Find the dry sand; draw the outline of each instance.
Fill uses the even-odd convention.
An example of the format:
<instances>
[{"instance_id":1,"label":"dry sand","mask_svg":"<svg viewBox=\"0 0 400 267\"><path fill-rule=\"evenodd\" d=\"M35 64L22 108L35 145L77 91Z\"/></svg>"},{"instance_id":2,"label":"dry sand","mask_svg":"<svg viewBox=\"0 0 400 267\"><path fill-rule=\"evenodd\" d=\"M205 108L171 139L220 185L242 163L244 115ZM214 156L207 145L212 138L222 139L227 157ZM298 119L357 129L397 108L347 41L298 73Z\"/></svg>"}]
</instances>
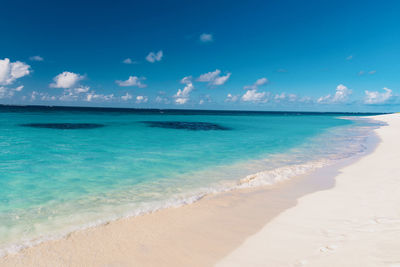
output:
<instances>
[{"instance_id":1,"label":"dry sand","mask_svg":"<svg viewBox=\"0 0 400 267\"><path fill-rule=\"evenodd\" d=\"M374 152L345 167L331 167L317 172L310 176L299 177L283 184L265 188L241 190L209 196L193 204L178 208L165 209L154 213L133 218L119 220L105 225L73 233L64 239L46 242L13 255L0 259L0 266L214 266L302 266L397 266L400 262L400 137L400 114L380 116L379 118L390 124L375 131L382 140Z\"/></svg>"}]
</instances>

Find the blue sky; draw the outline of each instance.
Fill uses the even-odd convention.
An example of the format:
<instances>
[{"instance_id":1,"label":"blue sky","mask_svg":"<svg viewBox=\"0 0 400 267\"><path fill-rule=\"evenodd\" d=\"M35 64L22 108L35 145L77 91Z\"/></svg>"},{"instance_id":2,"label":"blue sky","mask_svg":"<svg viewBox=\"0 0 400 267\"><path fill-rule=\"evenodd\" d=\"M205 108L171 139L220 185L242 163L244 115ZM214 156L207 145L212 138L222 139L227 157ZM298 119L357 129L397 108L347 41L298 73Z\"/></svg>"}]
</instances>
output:
<instances>
[{"instance_id":1,"label":"blue sky","mask_svg":"<svg viewBox=\"0 0 400 267\"><path fill-rule=\"evenodd\" d=\"M400 2L395 1L108 1L2 1L2 13L0 20L0 104L28 104L159 108L234 109L259 110L371 111L399 111L400 98Z\"/></svg>"}]
</instances>

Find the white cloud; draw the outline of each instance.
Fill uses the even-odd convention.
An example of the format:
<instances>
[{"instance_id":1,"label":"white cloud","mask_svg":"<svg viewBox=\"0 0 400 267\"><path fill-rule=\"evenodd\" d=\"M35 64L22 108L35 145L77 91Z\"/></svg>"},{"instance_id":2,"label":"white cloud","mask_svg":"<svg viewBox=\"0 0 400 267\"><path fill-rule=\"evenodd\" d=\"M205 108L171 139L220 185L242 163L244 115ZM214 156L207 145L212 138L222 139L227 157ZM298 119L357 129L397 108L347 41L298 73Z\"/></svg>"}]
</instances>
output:
<instances>
[{"instance_id":1,"label":"white cloud","mask_svg":"<svg viewBox=\"0 0 400 267\"><path fill-rule=\"evenodd\" d=\"M351 56L346 57L346 60L350 60L353 59L353 55L349 55Z\"/></svg>"},{"instance_id":2,"label":"white cloud","mask_svg":"<svg viewBox=\"0 0 400 267\"><path fill-rule=\"evenodd\" d=\"M336 89L335 95L333 97L332 101L335 102L343 102L347 100L349 95L353 92L352 91L342 84L339 84Z\"/></svg>"},{"instance_id":3,"label":"white cloud","mask_svg":"<svg viewBox=\"0 0 400 267\"><path fill-rule=\"evenodd\" d=\"M13 90L20 92L18 91L23 91L21 90L25 87L22 85L17 87Z\"/></svg>"},{"instance_id":4,"label":"white cloud","mask_svg":"<svg viewBox=\"0 0 400 267\"><path fill-rule=\"evenodd\" d=\"M140 96L140 95L136 97L136 103L146 103L148 101L148 97L146 96Z\"/></svg>"},{"instance_id":5,"label":"white cloud","mask_svg":"<svg viewBox=\"0 0 400 267\"><path fill-rule=\"evenodd\" d=\"M177 93L174 95L175 101L178 104L186 104L190 97L190 93L193 91L194 87L193 83L192 82L192 77L191 76L185 77L180 82L187 85L182 89L179 89Z\"/></svg>"},{"instance_id":6,"label":"white cloud","mask_svg":"<svg viewBox=\"0 0 400 267\"><path fill-rule=\"evenodd\" d=\"M78 94L83 93L87 93L90 89L90 87L88 86L81 86L79 87L74 89L74 92Z\"/></svg>"},{"instance_id":7,"label":"white cloud","mask_svg":"<svg viewBox=\"0 0 400 267\"><path fill-rule=\"evenodd\" d=\"M132 99L132 95L127 92L125 95L121 96L121 98L123 101L127 101L131 99Z\"/></svg>"},{"instance_id":8,"label":"white cloud","mask_svg":"<svg viewBox=\"0 0 400 267\"><path fill-rule=\"evenodd\" d=\"M371 75L372 75L376 73L376 70L372 70L367 73Z\"/></svg>"},{"instance_id":9,"label":"white cloud","mask_svg":"<svg viewBox=\"0 0 400 267\"><path fill-rule=\"evenodd\" d=\"M155 99L155 102L158 103L162 103L163 102L163 98L161 96L157 96Z\"/></svg>"},{"instance_id":10,"label":"white cloud","mask_svg":"<svg viewBox=\"0 0 400 267\"><path fill-rule=\"evenodd\" d=\"M213 40L213 35L211 34L204 33L202 34L201 34L199 38L201 42L206 43L212 42Z\"/></svg>"},{"instance_id":11,"label":"white cloud","mask_svg":"<svg viewBox=\"0 0 400 267\"><path fill-rule=\"evenodd\" d=\"M268 83L268 79L264 77L259 79L253 84L251 85L244 86L244 89L247 90L245 94L241 97L242 101L251 102L262 102L264 103L268 101L266 92L258 92L258 87Z\"/></svg>"},{"instance_id":12,"label":"white cloud","mask_svg":"<svg viewBox=\"0 0 400 267\"><path fill-rule=\"evenodd\" d=\"M156 53L155 52L151 52L146 56L146 60L151 63L153 63L157 61L161 61L161 60L163 56L163 51L161 50Z\"/></svg>"},{"instance_id":13,"label":"white cloud","mask_svg":"<svg viewBox=\"0 0 400 267\"><path fill-rule=\"evenodd\" d=\"M158 103L160 103L169 104L170 102L168 98L166 97L158 96L155 98L155 102Z\"/></svg>"},{"instance_id":14,"label":"white cloud","mask_svg":"<svg viewBox=\"0 0 400 267\"><path fill-rule=\"evenodd\" d=\"M6 59L0 60L0 85L9 85L13 83L16 80L29 74L31 70L30 69L30 65L24 63L19 61L14 62L10 62L9 58L4 58Z\"/></svg>"},{"instance_id":15,"label":"white cloud","mask_svg":"<svg viewBox=\"0 0 400 267\"><path fill-rule=\"evenodd\" d=\"M245 86L244 87L245 90L257 90L259 86L261 86L268 83L269 82L267 78L263 77L263 78L258 79L254 84Z\"/></svg>"},{"instance_id":16,"label":"white cloud","mask_svg":"<svg viewBox=\"0 0 400 267\"><path fill-rule=\"evenodd\" d=\"M86 101L90 102L94 100L99 100L108 101L113 99L114 98L114 94L105 95L103 94L97 94L93 91L86 95Z\"/></svg>"},{"instance_id":17,"label":"white cloud","mask_svg":"<svg viewBox=\"0 0 400 267\"><path fill-rule=\"evenodd\" d=\"M35 100L38 93L35 91L34 90L31 94L31 99L32 101Z\"/></svg>"},{"instance_id":18,"label":"white cloud","mask_svg":"<svg viewBox=\"0 0 400 267\"><path fill-rule=\"evenodd\" d=\"M38 97L40 101L53 101L57 100L57 97L55 96L50 96L49 94L35 91L34 90L31 94L31 98L30 99L31 101L35 101Z\"/></svg>"},{"instance_id":19,"label":"white cloud","mask_svg":"<svg viewBox=\"0 0 400 267\"><path fill-rule=\"evenodd\" d=\"M84 93L88 93L90 89L90 87L88 86L80 86L76 88L68 88L64 89L63 94L59 98L60 101L73 101L78 100L84 98Z\"/></svg>"},{"instance_id":20,"label":"white cloud","mask_svg":"<svg viewBox=\"0 0 400 267\"><path fill-rule=\"evenodd\" d=\"M211 85L222 85L230 78L231 74L232 73L228 73L224 76L220 76L221 72L219 69L214 70L216 71L206 73L201 75L197 78L197 81L202 82L207 82Z\"/></svg>"},{"instance_id":21,"label":"white cloud","mask_svg":"<svg viewBox=\"0 0 400 267\"><path fill-rule=\"evenodd\" d=\"M65 89L74 87L79 81L85 78L84 76L71 72L65 71L53 78L54 81L55 82L50 84L50 87L57 88L63 88Z\"/></svg>"},{"instance_id":22,"label":"white cloud","mask_svg":"<svg viewBox=\"0 0 400 267\"><path fill-rule=\"evenodd\" d=\"M198 77L197 81L202 82L211 82L217 78L221 72L219 69L214 70L216 71L206 73L199 76L199 79Z\"/></svg>"},{"instance_id":23,"label":"white cloud","mask_svg":"<svg viewBox=\"0 0 400 267\"><path fill-rule=\"evenodd\" d=\"M226 98L225 101L226 102L236 102L239 98L239 96L237 95L233 95L229 93Z\"/></svg>"},{"instance_id":24,"label":"white cloud","mask_svg":"<svg viewBox=\"0 0 400 267\"><path fill-rule=\"evenodd\" d=\"M268 79L264 77L259 79L255 82L255 84L253 85L259 86L263 85L267 83L268 83Z\"/></svg>"},{"instance_id":25,"label":"white cloud","mask_svg":"<svg viewBox=\"0 0 400 267\"><path fill-rule=\"evenodd\" d=\"M318 104L319 103L329 102L327 101L331 99L331 95L329 93L328 95L319 97L317 100Z\"/></svg>"},{"instance_id":26,"label":"white cloud","mask_svg":"<svg viewBox=\"0 0 400 267\"><path fill-rule=\"evenodd\" d=\"M279 102L284 101L294 102L298 100L298 96L295 94L288 94L284 92L280 94L276 94L274 97L275 102Z\"/></svg>"},{"instance_id":27,"label":"white cloud","mask_svg":"<svg viewBox=\"0 0 400 267\"><path fill-rule=\"evenodd\" d=\"M372 91L373 92L366 90L365 93L365 99L364 103L367 104L380 104L384 103L390 99L392 98L392 90L388 88L384 87L386 88L383 88L384 92Z\"/></svg>"},{"instance_id":28,"label":"white cloud","mask_svg":"<svg viewBox=\"0 0 400 267\"><path fill-rule=\"evenodd\" d=\"M16 92L20 92L25 87L22 85L15 88L9 88L4 86L0 86L0 99L3 98L7 98L12 97L15 93Z\"/></svg>"},{"instance_id":29,"label":"white cloud","mask_svg":"<svg viewBox=\"0 0 400 267\"><path fill-rule=\"evenodd\" d=\"M281 100L286 98L286 94L284 93L280 93L282 94L276 94L274 98L276 100Z\"/></svg>"},{"instance_id":30,"label":"white cloud","mask_svg":"<svg viewBox=\"0 0 400 267\"><path fill-rule=\"evenodd\" d=\"M131 58L127 58L122 61L124 64L134 64L135 63Z\"/></svg>"},{"instance_id":31,"label":"white cloud","mask_svg":"<svg viewBox=\"0 0 400 267\"><path fill-rule=\"evenodd\" d=\"M41 93L41 100L44 101L55 101L57 99L56 96L51 96L46 93Z\"/></svg>"},{"instance_id":32,"label":"white cloud","mask_svg":"<svg viewBox=\"0 0 400 267\"><path fill-rule=\"evenodd\" d=\"M257 92L257 90L255 89L250 89L252 90L247 90L245 94L242 96L242 100L246 102L267 102L266 93L264 92Z\"/></svg>"},{"instance_id":33,"label":"white cloud","mask_svg":"<svg viewBox=\"0 0 400 267\"><path fill-rule=\"evenodd\" d=\"M215 85L222 85L230 78L231 74L232 73L228 73L224 76L221 76L216 78L213 82L212 84Z\"/></svg>"},{"instance_id":34,"label":"white cloud","mask_svg":"<svg viewBox=\"0 0 400 267\"><path fill-rule=\"evenodd\" d=\"M313 99L311 97L307 96L304 96L299 99L297 100L300 102L305 103L309 103L313 102Z\"/></svg>"},{"instance_id":35,"label":"white cloud","mask_svg":"<svg viewBox=\"0 0 400 267\"><path fill-rule=\"evenodd\" d=\"M350 94L351 96L352 91L342 84L339 84L336 88L335 94L333 95L329 94L325 96L318 98L317 102L320 103L342 103L348 100L349 96Z\"/></svg>"},{"instance_id":36,"label":"white cloud","mask_svg":"<svg viewBox=\"0 0 400 267\"><path fill-rule=\"evenodd\" d=\"M29 59L32 61L44 61L44 58L38 55L34 56L31 56Z\"/></svg>"},{"instance_id":37,"label":"white cloud","mask_svg":"<svg viewBox=\"0 0 400 267\"><path fill-rule=\"evenodd\" d=\"M145 78L143 77L140 78L136 76L129 76L128 80L123 81L117 80L116 83L120 86L125 87L132 86L136 86L140 88L143 88L147 86L148 85L143 84L142 81L143 80L145 80Z\"/></svg>"}]
</instances>

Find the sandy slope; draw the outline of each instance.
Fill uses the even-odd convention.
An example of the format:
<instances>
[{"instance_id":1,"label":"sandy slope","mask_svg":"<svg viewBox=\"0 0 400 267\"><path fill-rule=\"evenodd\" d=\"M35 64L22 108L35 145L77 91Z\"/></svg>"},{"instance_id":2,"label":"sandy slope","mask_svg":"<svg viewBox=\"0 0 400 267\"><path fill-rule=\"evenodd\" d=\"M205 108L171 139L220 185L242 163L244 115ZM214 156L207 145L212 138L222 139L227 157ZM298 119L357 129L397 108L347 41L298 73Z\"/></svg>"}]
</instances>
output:
<instances>
[{"instance_id":1,"label":"sandy slope","mask_svg":"<svg viewBox=\"0 0 400 267\"><path fill-rule=\"evenodd\" d=\"M239 247L218 263L217 266L367 266L400 266L400 114L394 114L375 117L386 122L390 125L379 128L376 132L382 141L374 152L362 158L357 162L339 170L339 174L335 178L336 184L332 189L313 193L300 198L296 206L285 211L268 223L256 234L250 237Z\"/></svg>"}]
</instances>

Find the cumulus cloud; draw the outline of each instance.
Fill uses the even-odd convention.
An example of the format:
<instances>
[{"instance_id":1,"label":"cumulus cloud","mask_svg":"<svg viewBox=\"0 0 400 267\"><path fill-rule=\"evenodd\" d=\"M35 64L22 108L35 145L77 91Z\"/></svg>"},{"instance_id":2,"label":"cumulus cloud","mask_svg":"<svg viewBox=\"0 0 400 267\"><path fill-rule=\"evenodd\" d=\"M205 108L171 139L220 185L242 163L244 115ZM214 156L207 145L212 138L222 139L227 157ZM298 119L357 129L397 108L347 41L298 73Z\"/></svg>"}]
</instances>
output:
<instances>
[{"instance_id":1,"label":"cumulus cloud","mask_svg":"<svg viewBox=\"0 0 400 267\"><path fill-rule=\"evenodd\" d=\"M140 95L136 97L136 103L146 103L148 101L148 97L146 96L142 96Z\"/></svg>"},{"instance_id":2,"label":"cumulus cloud","mask_svg":"<svg viewBox=\"0 0 400 267\"><path fill-rule=\"evenodd\" d=\"M232 73L228 73L224 76L222 76L215 78L215 80L211 83L214 85L221 85L223 84L230 78L231 74Z\"/></svg>"},{"instance_id":3,"label":"cumulus cloud","mask_svg":"<svg viewBox=\"0 0 400 267\"><path fill-rule=\"evenodd\" d=\"M342 84L339 84L336 88L335 94L333 95L329 94L325 96L318 98L317 102L320 103L342 103L348 100L349 96L350 94L351 96L352 91Z\"/></svg>"},{"instance_id":4,"label":"cumulus cloud","mask_svg":"<svg viewBox=\"0 0 400 267\"><path fill-rule=\"evenodd\" d=\"M30 100L33 101L37 100L46 101L53 101L57 100L57 98L56 96L52 96L46 93L39 92L35 91L34 90L31 94Z\"/></svg>"},{"instance_id":5,"label":"cumulus cloud","mask_svg":"<svg viewBox=\"0 0 400 267\"><path fill-rule=\"evenodd\" d=\"M161 50L156 53L155 52L151 52L146 56L146 60L151 63L158 62L156 61L161 61L161 60L163 56L163 51Z\"/></svg>"},{"instance_id":6,"label":"cumulus cloud","mask_svg":"<svg viewBox=\"0 0 400 267\"><path fill-rule=\"evenodd\" d=\"M32 61L44 61L44 58L38 55L34 56L31 56L29 59Z\"/></svg>"},{"instance_id":7,"label":"cumulus cloud","mask_svg":"<svg viewBox=\"0 0 400 267\"><path fill-rule=\"evenodd\" d=\"M106 94L98 94L93 91L92 91L86 95L86 99L85 100L89 102L99 100L104 101L108 101L113 99L114 98L114 94L104 95Z\"/></svg>"},{"instance_id":8,"label":"cumulus cloud","mask_svg":"<svg viewBox=\"0 0 400 267\"><path fill-rule=\"evenodd\" d=\"M21 92L24 87L22 84L21 86L19 86L15 88L14 87L14 91L18 91L19 92L20 90Z\"/></svg>"},{"instance_id":9,"label":"cumulus cloud","mask_svg":"<svg viewBox=\"0 0 400 267\"><path fill-rule=\"evenodd\" d=\"M129 78L128 79L124 81L118 80L116 82L119 86L123 87L134 86L141 88L143 88L147 86L147 85L142 83L143 79L144 80L146 79L143 77L140 78L136 76L129 76Z\"/></svg>"},{"instance_id":10,"label":"cumulus cloud","mask_svg":"<svg viewBox=\"0 0 400 267\"><path fill-rule=\"evenodd\" d=\"M323 103L327 102L331 99L331 95L329 93L328 95L319 97L317 100L318 103Z\"/></svg>"},{"instance_id":11,"label":"cumulus cloud","mask_svg":"<svg viewBox=\"0 0 400 267\"><path fill-rule=\"evenodd\" d=\"M268 83L268 79L264 77L259 79L255 82L256 87L257 86L260 86L265 84Z\"/></svg>"},{"instance_id":12,"label":"cumulus cloud","mask_svg":"<svg viewBox=\"0 0 400 267\"><path fill-rule=\"evenodd\" d=\"M7 58L6 58L2 60L0 58L0 85L9 85L11 84L18 79L30 74L31 70L30 69L30 65L24 63L19 61L12 62Z\"/></svg>"},{"instance_id":13,"label":"cumulus cloud","mask_svg":"<svg viewBox=\"0 0 400 267\"><path fill-rule=\"evenodd\" d=\"M366 90L365 93L365 98L364 103L367 104L381 104L386 102L392 98L392 90L388 88L384 87L383 90L385 92L371 91Z\"/></svg>"},{"instance_id":14,"label":"cumulus cloud","mask_svg":"<svg viewBox=\"0 0 400 267\"><path fill-rule=\"evenodd\" d=\"M245 94L242 96L242 100L246 102L266 102L268 101L266 97L266 92L257 92L257 90L255 89L250 89L252 90L247 90Z\"/></svg>"},{"instance_id":15,"label":"cumulus cloud","mask_svg":"<svg viewBox=\"0 0 400 267\"><path fill-rule=\"evenodd\" d=\"M85 78L84 76L71 72L66 71L61 73L52 79L55 80L53 81L55 82L50 84L50 87L57 88L62 88L66 89L67 88L71 88L75 86L79 81Z\"/></svg>"},{"instance_id":16,"label":"cumulus cloud","mask_svg":"<svg viewBox=\"0 0 400 267\"><path fill-rule=\"evenodd\" d=\"M342 84L339 84L336 89L335 95L333 97L332 101L335 102L342 102L347 100L349 95L353 92L352 91Z\"/></svg>"},{"instance_id":17,"label":"cumulus cloud","mask_svg":"<svg viewBox=\"0 0 400 267\"><path fill-rule=\"evenodd\" d=\"M34 99L35 101L38 94L38 92L34 91L31 93L31 98L32 102Z\"/></svg>"},{"instance_id":18,"label":"cumulus cloud","mask_svg":"<svg viewBox=\"0 0 400 267\"><path fill-rule=\"evenodd\" d=\"M222 85L230 78L231 74L232 73L228 73L225 75L221 76L221 71L218 69L214 70L216 71L206 73L201 75L197 78L197 81L202 82L207 82L211 85Z\"/></svg>"},{"instance_id":19,"label":"cumulus cloud","mask_svg":"<svg viewBox=\"0 0 400 267\"><path fill-rule=\"evenodd\" d=\"M0 86L0 99L3 98L7 98L12 97L15 93L16 92L20 92L25 87L22 85L14 88L11 88L3 86Z\"/></svg>"},{"instance_id":20,"label":"cumulus cloud","mask_svg":"<svg viewBox=\"0 0 400 267\"><path fill-rule=\"evenodd\" d=\"M283 92L279 94L276 94L274 97L275 102L283 102L281 101L296 102L298 100L298 96L295 94L288 94L284 92Z\"/></svg>"},{"instance_id":21,"label":"cumulus cloud","mask_svg":"<svg viewBox=\"0 0 400 267\"><path fill-rule=\"evenodd\" d=\"M90 89L90 87L88 86L79 86L81 87L74 88L73 91L77 94L83 93L87 93Z\"/></svg>"},{"instance_id":22,"label":"cumulus cloud","mask_svg":"<svg viewBox=\"0 0 400 267\"><path fill-rule=\"evenodd\" d=\"M127 92L125 95L121 96L121 98L123 101L127 101L131 99L132 99L132 95Z\"/></svg>"},{"instance_id":23,"label":"cumulus cloud","mask_svg":"<svg viewBox=\"0 0 400 267\"><path fill-rule=\"evenodd\" d=\"M245 91L246 90L257 90L259 86L261 86L267 84L269 82L267 78L264 77L259 79L254 83L255 84L244 86Z\"/></svg>"},{"instance_id":24,"label":"cumulus cloud","mask_svg":"<svg viewBox=\"0 0 400 267\"><path fill-rule=\"evenodd\" d=\"M241 97L242 101L249 102L262 102L264 103L268 101L266 92L258 92L258 87L268 83L268 79L264 77L257 80L256 81L256 82L251 85L244 86L244 89L247 90L245 94Z\"/></svg>"},{"instance_id":25,"label":"cumulus cloud","mask_svg":"<svg viewBox=\"0 0 400 267\"><path fill-rule=\"evenodd\" d=\"M204 33L202 34L201 34L199 38L201 42L206 43L212 42L213 40L213 36L212 34Z\"/></svg>"},{"instance_id":26,"label":"cumulus cloud","mask_svg":"<svg viewBox=\"0 0 400 267\"><path fill-rule=\"evenodd\" d=\"M175 99L175 103L178 104L186 104L190 97L190 93L194 90L194 86L192 82L192 77L190 76L186 76L188 77L184 77L181 81L182 84L185 84L185 86L183 89L179 89L175 95L173 96Z\"/></svg>"},{"instance_id":27,"label":"cumulus cloud","mask_svg":"<svg viewBox=\"0 0 400 267\"><path fill-rule=\"evenodd\" d=\"M199 79L198 77L197 81L202 82L210 82L214 80L218 77L221 72L219 69L214 70L216 71L206 73L199 76Z\"/></svg>"},{"instance_id":28,"label":"cumulus cloud","mask_svg":"<svg viewBox=\"0 0 400 267\"><path fill-rule=\"evenodd\" d=\"M229 93L228 95L227 93L227 96L225 100L225 102L237 102L239 100L239 96L237 95L233 95Z\"/></svg>"},{"instance_id":29,"label":"cumulus cloud","mask_svg":"<svg viewBox=\"0 0 400 267\"><path fill-rule=\"evenodd\" d=\"M85 95L84 94L89 92L90 88L89 86L80 86L76 88L68 88L64 89L63 93L58 99L61 101L73 101L78 100L84 98Z\"/></svg>"}]
</instances>

